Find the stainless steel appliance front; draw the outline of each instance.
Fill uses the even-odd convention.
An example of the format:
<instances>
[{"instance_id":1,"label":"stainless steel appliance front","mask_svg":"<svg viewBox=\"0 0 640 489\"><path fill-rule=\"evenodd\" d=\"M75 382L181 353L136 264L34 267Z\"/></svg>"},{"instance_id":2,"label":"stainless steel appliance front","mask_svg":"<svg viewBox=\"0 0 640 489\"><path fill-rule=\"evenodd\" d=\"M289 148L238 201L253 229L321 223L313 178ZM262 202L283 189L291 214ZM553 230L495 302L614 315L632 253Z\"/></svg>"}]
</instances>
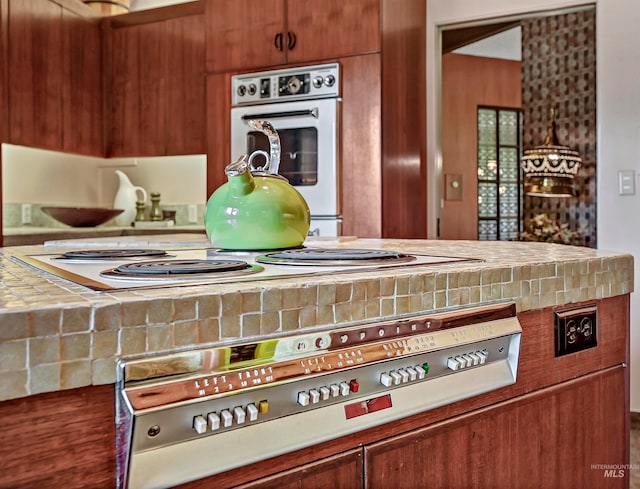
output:
<instances>
[{"instance_id":1,"label":"stainless steel appliance front","mask_svg":"<svg viewBox=\"0 0 640 489\"><path fill-rule=\"evenodd\" d=\"M402 317L289 336L280 336L253 342L149 357L124 359L119 364L117 392L118 456L118 487L132 489L164 488L208 476L399 419L515 383L519 357L521 330L514 303L503 303L418 316Z\"/></svg>"},{"instance_id":2,"label":"stainless steel appliance front","mask_svg":"<svg viewBox=\"0 0 640 489\"><path fill-rule=\"evenodd\" d=\"M329 64L240 75L232 77L232 97L234 106L231 111L231 158L258 150L268 151L269 145L264 135L250 129L248 119L268 119L278 132L281 142L281 157L279 173L286 178L303 196L309 205L312 221L310 234L324 236L336 236L340 234L341 219L339 201L338 149L340 100L339 96L340 80L339 64Z\"/></svg>"}]
</instances>

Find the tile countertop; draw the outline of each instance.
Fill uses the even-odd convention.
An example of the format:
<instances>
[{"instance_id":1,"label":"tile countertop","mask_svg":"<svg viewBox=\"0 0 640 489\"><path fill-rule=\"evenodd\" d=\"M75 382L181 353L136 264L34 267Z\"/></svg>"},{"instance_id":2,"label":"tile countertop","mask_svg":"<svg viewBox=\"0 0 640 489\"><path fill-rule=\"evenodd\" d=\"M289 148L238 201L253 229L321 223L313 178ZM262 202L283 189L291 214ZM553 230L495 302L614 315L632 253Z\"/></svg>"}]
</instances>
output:
<instances>
[{"instance_id":1,"label":"tile countertop","mask_svg":"<svg viewBox=\"0 0 640 489\"><path fill-rule=\"evenodd\" d=\"M341 238L331 246L377 248L436 255L480 258L484 261L336 275L291 278L243 283L107 292L95 292L19 264L10 259L12 253L43 251L43 246L0 248L0 401L39 393L115 382L116 359L129 355L169 351L263 336L278 335L309 328L322 328L399 315L513 300L520 311L626 294L633 291L633 257L628 254L545 243L415 240L388 240ZM206 236L198 234L174 235L172 242L200 247L207 244ZM167 249L168 236L145 237L145 244L162 243ZM47 245L46 250L70 248L69 241ZM309 244L321 247L326 240L318 239Z\"/></svg>"}]
</instances>

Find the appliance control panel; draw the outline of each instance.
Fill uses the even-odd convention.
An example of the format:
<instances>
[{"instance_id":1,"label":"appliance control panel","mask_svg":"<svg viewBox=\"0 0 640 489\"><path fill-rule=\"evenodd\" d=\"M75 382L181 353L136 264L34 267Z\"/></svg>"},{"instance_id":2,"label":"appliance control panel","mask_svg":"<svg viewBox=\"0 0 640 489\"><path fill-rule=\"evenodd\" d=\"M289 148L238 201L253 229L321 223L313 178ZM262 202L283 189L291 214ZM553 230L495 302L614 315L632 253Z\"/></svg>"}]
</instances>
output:
<instances>
[{"instance_id":1,"label":"appliance control panel","mask_svg":"<svg viewBox=\"0 0 640 489\"><path fill-rule=\"evenodd\" d=\"M339 64L322 65L267 71L256 73L232 76L232 106L251 105L298 100L334 97L338 97L340 84L339 75Z\"/></svg>"},{"instance_id":2,"label":"appliance control panel","mask_svg":"<svg viewBox=\"0 0 640 489\"><path fill-rule=\"evenodd\" d=\"M184 352L161 356L125 359L120 362L117 403L119 424L119 487L167 487L224 471L382 424L509 385L516 381L521 331L512 303L431 315L389 320L330 330L264 340L253 343Z\"/></svg>"}]
</instances>

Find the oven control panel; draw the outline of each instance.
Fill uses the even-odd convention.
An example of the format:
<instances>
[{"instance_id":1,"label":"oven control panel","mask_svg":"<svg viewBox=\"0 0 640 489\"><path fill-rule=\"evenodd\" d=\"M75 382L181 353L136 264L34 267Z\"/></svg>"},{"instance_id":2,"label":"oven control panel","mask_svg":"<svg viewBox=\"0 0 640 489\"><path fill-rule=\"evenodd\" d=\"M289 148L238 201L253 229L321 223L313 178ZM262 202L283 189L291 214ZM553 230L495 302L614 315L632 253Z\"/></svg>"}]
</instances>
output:
<instances>
[{"instance_id":1,"label":"oven control panel","mask_svg":"<svg viewBox=\"0 0 640 489\"><path fill-rule=\"evenodd\" d=\"M339 64L334 64L321 65L293 68L232 76L232 106L290 101L295 100L339 97Z\"/></svg>"},{"instance_id":2,"label":"oven control panel","mask_svg":"<svg viewBox=\"0 0 640 489\"><path fill-rule=\"evenodd\" d=\"M521 331L513 303L431 315L397 319L223 347L152 357L125 359L120 362L118 389L118 446L121 487L140 488L168 487L214 474L399 419L512 384L516 381Z\"/></svg>"}]
</instances>

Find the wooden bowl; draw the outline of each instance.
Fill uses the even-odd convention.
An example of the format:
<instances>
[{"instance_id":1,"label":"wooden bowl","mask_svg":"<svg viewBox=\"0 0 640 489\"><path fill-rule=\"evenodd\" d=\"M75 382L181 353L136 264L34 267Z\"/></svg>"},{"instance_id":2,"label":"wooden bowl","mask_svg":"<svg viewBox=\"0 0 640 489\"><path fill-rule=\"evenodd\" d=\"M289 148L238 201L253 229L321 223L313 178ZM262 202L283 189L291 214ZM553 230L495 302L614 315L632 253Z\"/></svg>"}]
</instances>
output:
<instances>
[{"instance_id":1,"label":"wooden bowl","mask_svg":"<svg viewBox=\"0 0 640 489\"><path fill-rule=\"evenodd\" d=\"M122 209L100 208L80 207L68 207L42 206L42 211L58 221L72 227L94 227L105 223L116 216L125 211Z\"/></svg>"}]
</instances>

